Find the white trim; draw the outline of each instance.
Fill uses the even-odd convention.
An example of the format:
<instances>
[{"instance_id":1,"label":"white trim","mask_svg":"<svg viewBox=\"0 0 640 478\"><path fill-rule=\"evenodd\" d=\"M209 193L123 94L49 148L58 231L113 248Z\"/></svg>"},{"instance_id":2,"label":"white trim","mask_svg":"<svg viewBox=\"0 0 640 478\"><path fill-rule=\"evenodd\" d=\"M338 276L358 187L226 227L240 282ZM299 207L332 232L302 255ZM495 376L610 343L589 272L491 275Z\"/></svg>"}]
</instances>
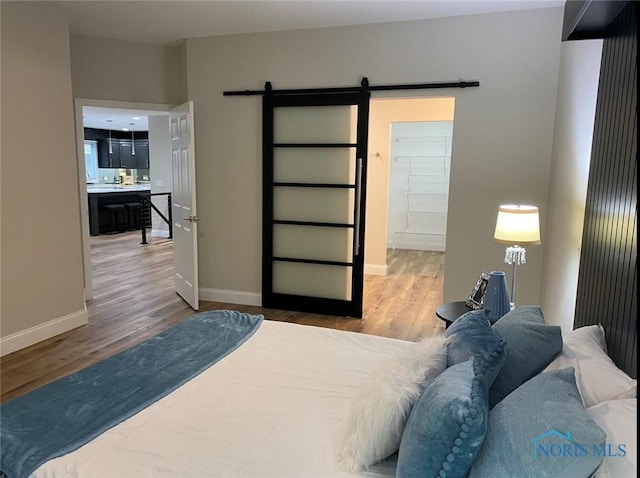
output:
<instances>
[{"instance_id":1,"label":"white trim","mask_svg":"<svg viewBox=\"0 0 640 478\"><path fill-rule=\"evenodd\" d=\"M365 275L386 276L388 271L388 266L385 264L364 264L364 271Z\"/></svg>"},{"instance_id":2,"label":"white trim","mask_svg":"<svg viewBox=\"0 0 640 478\"><path fill-rule=\"evenodd\" d=\"M262 306L262 297L261 293L217 289L203 288L199 288L200 300L218 302L222 302L243 305Z\"/></svg>"},{"instance_id":3,"label":"white trim","mask_svg":"<svg viewBox=\"0 0 640 478\"><path fill-rule=\"evenodd\" d=\"M84 282L84 289L85 301L93 299L93 278L90 253L90 238L86 182L84 150L84 138L83 107L102 107L106 108L140 110L155 111L167 113L174 106L167 104L141 103L124 101L102 100L83 98L74 98L74 105L76 132L76 146L78 170L78 187L80 199L80 218L82 235Z\"/></svg>"},{"instance_id":4,"label":"white trim","mask_svg":"<svg viewBox=\"0 0 640 478\"><path fill-rule=\"evenodd\" d=\"M167 238L169 238L169 233L168 229L152 229L151 234L152 237Z\"/></svg>"},{"instance_id":5,"label":"white trim","mask_svg":"<svg viewBox=\"0 0 640 478\"><path fill-rule=\"evenodd\" d=\"M84 309L67 315L10 335L0 338L0 357L50 338L76 328L88 324L88 311Z\"/></svg>"},{"instance_id":6,"label":"white trim","mask_svg":"<svg viewBox=\"0 0 640 478\"><path fill-rule=\"evenodd\" d=\"M445 252L445 246L438 244L417 244L413 243L391 242L387 242L387 249L416 250L420 250L436 252Z\"/></svg>"},{"instance_id":7,"label":"white trim","mask_svg":"<svg viewBox=\"0 0 640 478\"><path fill-rule=\"evenodd\" d=\"M91 267L91 263L89 239L89 217L87 197L86 176L84 149L83 110L83 102L76 99L74 110L75 116L76 138L77 163L78 173L78 185L80 201L80 218L82 237L83 270L84 278L84 293L85 301L93 299L93 281Z\"/></svg>"}]
</instances>

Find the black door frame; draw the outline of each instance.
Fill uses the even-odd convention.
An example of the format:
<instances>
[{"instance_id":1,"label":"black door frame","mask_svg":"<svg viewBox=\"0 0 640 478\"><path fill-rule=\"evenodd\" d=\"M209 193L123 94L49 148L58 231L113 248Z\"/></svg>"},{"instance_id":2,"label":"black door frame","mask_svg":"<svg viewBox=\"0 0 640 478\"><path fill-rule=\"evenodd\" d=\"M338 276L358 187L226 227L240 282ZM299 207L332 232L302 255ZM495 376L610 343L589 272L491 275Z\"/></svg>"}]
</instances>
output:
<instances>
[{"instance_id":1,"label":"black door frame","mask_svg":"<svg viewBox=\"0 0 640 478\"><path fill-rule=\"evenodd\" d=\"M305 93L287 94L270 94L268 88L263 97L263 226L262 281L262 307L361 318L363 314L364 256L368 130L370 93L364 87L356 92ZM328 144L319 143L291 144L276 144L273 140L273 108L293 106L331 106L333 105L354 105L358 107L357 137L356 143ZM323 184L274 183L273 164L273 147L310 147L355 148L356 171L354 184L329 185ZM295 187L352 188L355 194L354 209L354 220L352 224L341 224L275 220L273 210L273 188L278 186ZM354 241L351 262L341 262L275 257L273 253L273 225L282 223L311 226L352 228ZM280 261L342 266L352 266L351 300L342 300L276 293L273 292L273 261Z\"/></svg>"}]
</instances>

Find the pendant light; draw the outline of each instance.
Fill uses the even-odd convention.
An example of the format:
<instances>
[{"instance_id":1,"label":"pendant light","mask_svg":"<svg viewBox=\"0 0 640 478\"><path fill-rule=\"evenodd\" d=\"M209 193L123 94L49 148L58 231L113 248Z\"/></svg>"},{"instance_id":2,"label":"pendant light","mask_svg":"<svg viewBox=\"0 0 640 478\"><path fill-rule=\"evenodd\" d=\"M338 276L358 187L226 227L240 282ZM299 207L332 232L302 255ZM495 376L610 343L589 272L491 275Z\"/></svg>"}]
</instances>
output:
<instances>
[{"instance_id":1,"label":"pendant light","mask_svg":"<svg viewBox=\"0 0 640 478\"><path fill-rule=\"evenodd\" d=\"M129 124L132 128L131 127L132 137L132 155L135 155L135 143L133 126L135 126L135 123L129 123Z\"/></svg>"},{"instance_id":2,"label":"pendant light","mask_svg":"<svg viewBox=\"0 0 640 478\"><path fill-rule=\"evenodd\" d=\"M112 144L111 129L111 124L113 120L106 120L109 124L109 132L108 146L109 154L113 154Z\"/></svg>"}]
</instances>

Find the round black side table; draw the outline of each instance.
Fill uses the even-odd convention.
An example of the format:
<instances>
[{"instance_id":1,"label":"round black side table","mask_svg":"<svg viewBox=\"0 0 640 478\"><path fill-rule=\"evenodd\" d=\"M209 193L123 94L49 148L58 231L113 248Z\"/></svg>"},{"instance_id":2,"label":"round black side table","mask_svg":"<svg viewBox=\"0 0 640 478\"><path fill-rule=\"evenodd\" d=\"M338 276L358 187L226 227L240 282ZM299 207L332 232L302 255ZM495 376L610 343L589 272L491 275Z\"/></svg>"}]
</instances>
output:
<instances>
[{"instance_id":1,"label":"round black side table","mask_svg":"<svg viewBox=\"0 0 640 478\"><path fill-rule=\"evenodd\" d=\"M448 328L454 321L467 312L474 310L467 305L465 301L457 301L440 305L436 310L437 317L445 322L445 328Z\"/></svg>"}]
</instances>

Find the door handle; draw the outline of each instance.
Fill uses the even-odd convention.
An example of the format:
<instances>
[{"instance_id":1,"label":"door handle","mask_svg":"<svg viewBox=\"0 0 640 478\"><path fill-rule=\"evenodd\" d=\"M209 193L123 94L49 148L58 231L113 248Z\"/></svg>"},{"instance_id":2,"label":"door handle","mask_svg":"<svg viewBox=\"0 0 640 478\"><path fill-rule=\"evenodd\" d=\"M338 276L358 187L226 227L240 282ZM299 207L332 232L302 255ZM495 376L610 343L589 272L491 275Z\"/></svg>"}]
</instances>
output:
<instances>
[{"instance_id":1,"label":"door handle","mask_svg":"<svg viewBox=\"0 0 640 478\"><path fill-rule=\"evenodd\" d=\"M355 202L354 235L354 255L359 257L360 249L360 225L361 219L360 215L361 201L361 192L362 170L362 157L357 158L356 181Z\"/></svg>"},{"instance_id":2,"label":"door handle","mask_svg":"<svg viewBox=\"0 0 640 478\"><path fill-rule=\"evenodd\" d=\"M192 216L183 217L182 219L189 222L193 223L197 223L197 222L202 220L202 218L195 216L192 215Z\"/></svg>"}]
</instances>

